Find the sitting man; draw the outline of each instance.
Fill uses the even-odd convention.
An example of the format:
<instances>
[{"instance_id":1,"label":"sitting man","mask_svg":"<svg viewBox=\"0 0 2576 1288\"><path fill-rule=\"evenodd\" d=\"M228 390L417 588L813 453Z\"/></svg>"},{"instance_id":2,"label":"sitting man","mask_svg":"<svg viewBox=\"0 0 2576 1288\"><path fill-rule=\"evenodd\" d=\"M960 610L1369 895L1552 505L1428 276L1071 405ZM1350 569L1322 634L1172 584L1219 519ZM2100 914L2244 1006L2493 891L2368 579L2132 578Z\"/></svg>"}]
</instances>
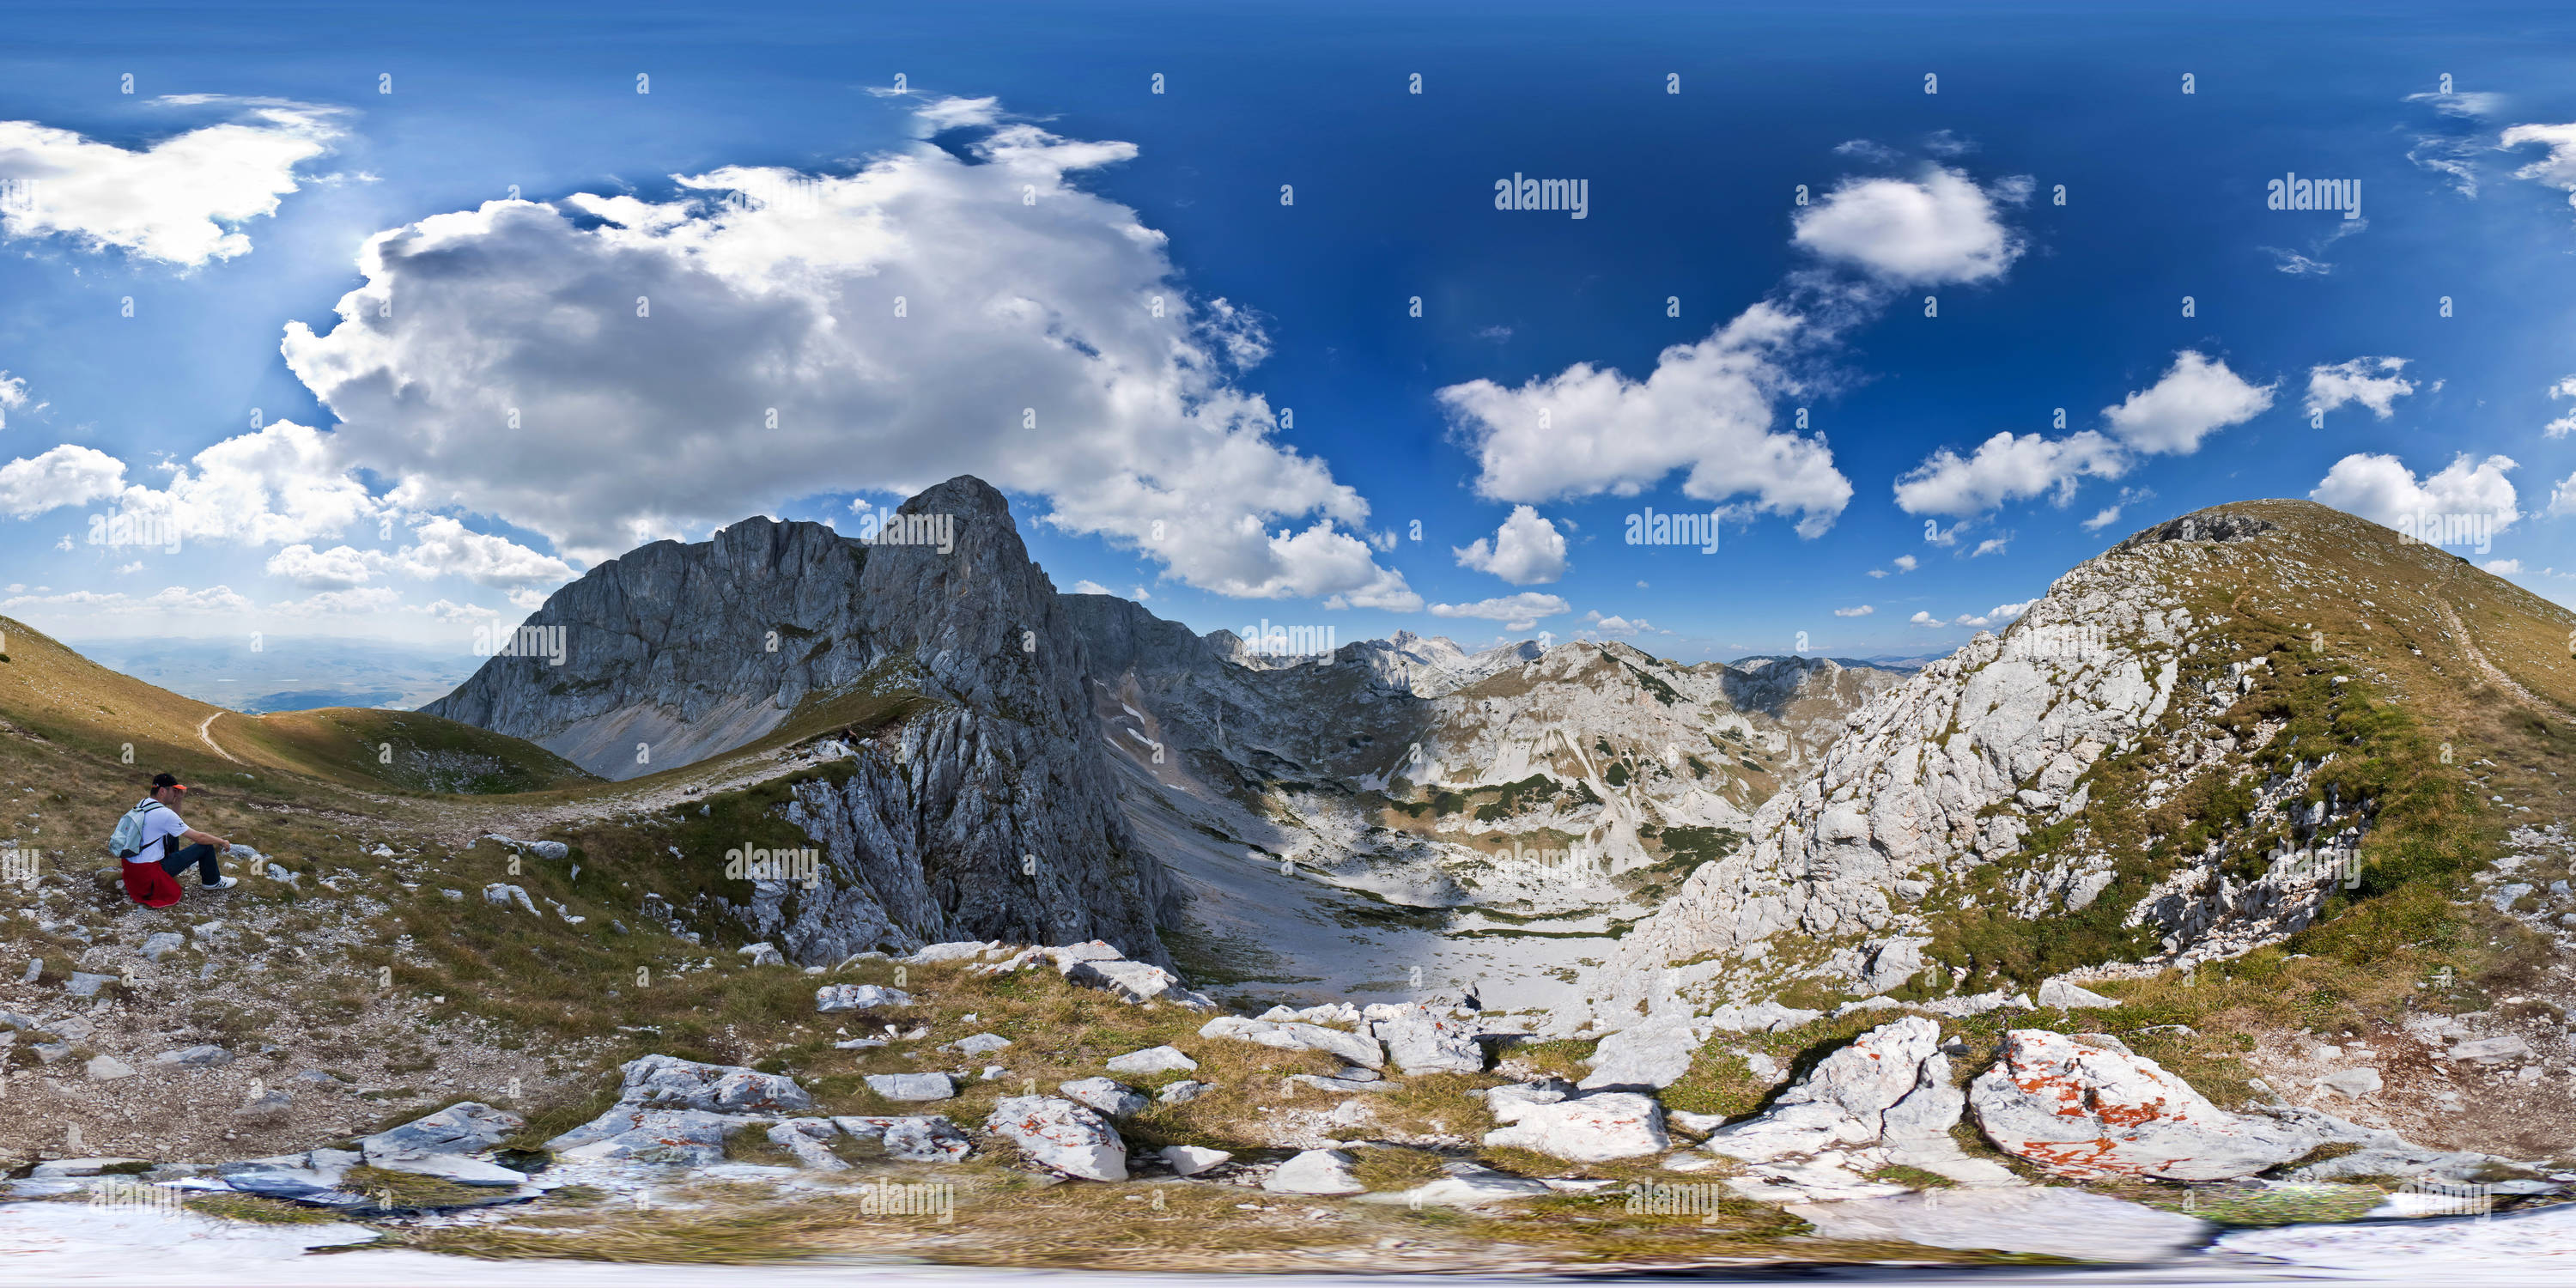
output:
<instances>
[{"instance_id":1,"label":"sitting man","mask_svg":"<svg viewBox=\"0 0 2576 1288\"><path fill-rule=\"evenodd\" d=\"M133 807L119 824L117 845L125 887L136 902L149 907L166 907L179 901L183 894L175 876L193 864L198 868L202 888L225 889L238 885L238 878L221 875L217 854L231 845L227 839L188 828L175 809L188 789L169 773L156 775L150 795ZM185 849L173 849L174 840L189 842Z\"/></svg>"}]
</instances>

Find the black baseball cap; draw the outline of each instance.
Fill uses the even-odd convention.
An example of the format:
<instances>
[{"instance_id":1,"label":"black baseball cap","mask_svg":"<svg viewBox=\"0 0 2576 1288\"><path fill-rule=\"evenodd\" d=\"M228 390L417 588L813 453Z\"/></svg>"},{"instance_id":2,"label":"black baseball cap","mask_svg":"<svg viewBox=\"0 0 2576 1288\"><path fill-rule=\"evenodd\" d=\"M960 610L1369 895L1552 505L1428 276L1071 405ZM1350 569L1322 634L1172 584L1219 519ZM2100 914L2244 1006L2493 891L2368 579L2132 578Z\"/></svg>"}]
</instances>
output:
<instances>
[{"instance_id":1,"label":"black baseball cap","mask_svg":"<svg viewBox=\"0 0 2576 1288\"><path fill-rule=\"evenodd\" d=\"M152 785L155 790L166 788L177 788L183 791L188 790L188 786L180 781L173 775L165 772L155 776Z\"/></svg>"}]
</instances>

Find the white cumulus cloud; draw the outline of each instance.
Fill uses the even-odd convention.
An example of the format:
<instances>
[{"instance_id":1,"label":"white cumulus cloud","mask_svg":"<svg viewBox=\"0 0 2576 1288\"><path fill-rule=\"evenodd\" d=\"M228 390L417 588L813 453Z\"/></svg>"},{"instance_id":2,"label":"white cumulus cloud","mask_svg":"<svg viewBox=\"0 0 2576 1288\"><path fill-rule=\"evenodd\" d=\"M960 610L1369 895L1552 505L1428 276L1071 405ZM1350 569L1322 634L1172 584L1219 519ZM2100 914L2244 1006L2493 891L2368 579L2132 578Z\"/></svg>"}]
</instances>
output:
<instances>
[{"instance_id":1,"label":"white cumulus cloud","mask_svg":"<svg viewBox=\"0 0 2576 1288\"><path fill-rule=\"evenodd\" d=\"M2192 454L2209 433L2252 418L2272 405L2273 386L2252 386L2219 361L2185 349L2156 383L2101 411L2110 433L2087 429L2060 438L1999 432L1965 456L1945 446L1894 482L1899 507L1911 514L1975 517L2015 500L2044 497L2060 507L2069 504L2084 477L2122 478L2144 454ZM1955 531L1945 537L1927 537L1940 545L1955 540Z\"/></svg>"},{"instance_id":2,"label":"white cumulus cloud","mask_svg":"<svg viewBox=\"0 0 2576 1288\"><path fill-rule=\"evenodd\" d=\"M267 573L312 589L343 589L363 584L387 567L390 561L382 552L356 549L342 544L319 552L311 544L300 543L280 549L264 565Z\"/></svg>"},{"instance_id":3,"label":"white cumulus cloud","mask_svg":"<svg viewBox=\"0 0 2576 1288\"><path fill-rule=\"evenodd\" d=\"M2515 488L2506 476L2518 463L2499 454L2477 459L2463 452L2441 471L2419 480L2395 455L2355 453L2338 460L2309 496L2313 501L2392 527L2402 520L2427 515L2489 515L2499 531L2520 518Z\"/></svg>"},{"instance_id":4,"label":"white cumulus cloud","mask_svg":"<svg viewBox=\"0 0 2576 1288\"><path fill-rule=\"evenodd\" d=\"M330 150L343 131L338 109L274 101L191 98L162 100L178 106L239 103L238 119L180 133L138 150L87 139L76 133L27 121L0 121L0 179L13 183L13 200L0 204L0 236L11 238L68 237L89 250L117 249L188 268L249 253L252 241L240 227L253 218L275 215L281 196L298 191L295 167Z\"/></svg>"},{"instance_id":5,"label":"white cumulus cloud","mask_svg":"<svg viewBox=\"0 0 2576 1288\"><path fill-rule=\"evenodd\" d=\"M0 511L22 519L60 507L80 505L114 496L122 488L123 465L113 457L91 448L64 443L34 457L17 459L0 466Z\"/></svg>"},{"instance_id":6,"label":"white cumulus cloud","mask_svg":"<svg viewBox=\"0 0 2576 1288\"><path fill-rule=\"evenodd\" d=\"M2191 454L2208 433L2249 420L2271 406L2275 386L2255 386L2233 373L2223 361L2210 359L2194 350L2180 351L2172 367L2150 388L2130 393L2123 403L2102 410L2113 433L2129 447L2144 453Z\"/></svg>"},{"instance_id":7,"label":"white cumulus cloud","mask_svg":"<svg viewBox=\"0 0 2576 1288\"><path fill-rule=\"evenodd\" d=\"M2416 384L2398 374L2407 363L2406 359L2394 357L2363 357L2336 364L2311 367L2305 407L2313 415L2321 415L2353 402L2371 410L2378 419L2391 417L2395 399L2415 392Z\"/></svg>"},{"instance_id":8,"label":"white cumulus cloud","mask_svg":"<svg viewBox=\"0 0 2576 1288\"><path fill-rule=\"evenodd\" d=\"M1431 604L1428 611L1435 616L1447 618L1476 618L1503 622L1508 630L1525 630L1542 618L1570 612L1570 604L1556 595L1537 592L1523 592L1515 595L1461 604Z\"/></svg>"},{"instance_id":9,"label":"white cumulus cloud","mask_svg":"<svg viewBox=\"0 0 2576 1288\"><path fill-rule=\"evenodd\" d=\"M491 587L558 584L572 579L574 572L565 562L498 536L474 532L453 517L433 516L419 521L413 529L414 542L394 556L406 572L418 577L458 576Z\"/></svg>"},{"instance_id":10,"label":"white cumulus cloud","mask_svg":"<svg viewBox=\"0 0 2576 1288\"><path fill-rule=\"evenodd\" d=\"M290 368L338 414L351 459L396 480L405 506L486 514L545 535L570 557L591 562L690 524L716 524L815 493L914 490L963 472L1045 502L1039 521L1146 553L1188 584L1239 597L1338 596L1353 607L1407 602L1402 576L1375 564L1362 537L1368 504L1324 464L1276 437L1270 405L1237 385L1233 368L1267 350L1250 313L1183 290L1161 232L1080 185L1093 171L1134 157L1133 144L1070 139L1003 118L990 102L942 100L923 109L917 130L982 130L954 147L911 144L843 177L743 166L678 177L671 201L576 194L554 202L504 201L426 218L370 238L359 259L365 284L345 297L327 334L292 323L283 345Z\"/></svg>"},{"instance_id":11,"label":"white cumulus cloud","mask_svg":"<svg viewBox=\"0 0 2576 1288\"><path fill-rule=\"evenodd\" d=\"M1832 614L1837 617L1854 618L1868 616L1874 613L1874 605L1863 604L1855 607L1834 609Z\"/></svg>"},{"instance_id":12,"label":"white cumulus cloud","mask_svg":"<svg viewBox=\"0 0 2576 1288\"><path fill-rule=\"evenodd\" d=\"M1935 166L1913 180L1879 177L1846 180L1794 217L1794 243L1828 260L1850 264L1888 282L1903 285L1933 285L1982 281L2000 276L2023 251L2023 241L2002 224L1995 207L1995 196L1958 170Z\"/></svg>"},{"instance_id":13,"label":"white cumulus cloud","mask_svg":"<svg viewBox=\"0 0 2576 1288\"><path fill-rule=\"evenodd\" d=\"M1451 550L1459 565L1494 575L1512 585L1548 584L1560 580L1568 568L1566 539L1551 522L1529 505L1516 506L1490 541L1480 538L1467 547Z\"/></svg>"},{"instance_id":14,"label":"white cumulus cloud","mask_svg":"<svg viewBox=\"0 0 2576 1288\"><path fill-rule=\"evenodd\" d=\"M1684 469L1683 494L1711 502L1749 495L1754 511L1796 517L1799 534L1812 537L1828 529L1852 493L1822 438L1775 430L1771 398L1792 383L1781 364L1805 322L1794 313L1768 303L1755 305L1699 342L1668 347L1643 381L1584 362L1511 390L1485 378L1442 388L1436 394L1477 460L1476 492L1494 500L1530 502L1603 494L1632 496Z\"/></svg>"}]
</instances>

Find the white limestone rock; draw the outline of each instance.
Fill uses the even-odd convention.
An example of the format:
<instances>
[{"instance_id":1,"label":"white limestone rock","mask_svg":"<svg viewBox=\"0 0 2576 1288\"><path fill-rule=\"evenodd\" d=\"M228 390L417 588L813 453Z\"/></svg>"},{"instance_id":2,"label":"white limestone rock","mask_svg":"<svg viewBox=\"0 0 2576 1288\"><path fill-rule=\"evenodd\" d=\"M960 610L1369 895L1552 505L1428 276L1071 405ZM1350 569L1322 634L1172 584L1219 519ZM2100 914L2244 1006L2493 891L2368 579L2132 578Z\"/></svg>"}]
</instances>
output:
<instances>
[{"instance_id":1,"label":"white limestone rock","mask_svg":"<svg viewBox=\"0 0 2576 1288\"><path fill-rule=\"evenodd\" d=\"M2148 1059L2101 1044L2042 1030L2010 1030L1999 1062L1972 1082L1968 1098L1983 1132L2001 1148L2058 1175L2089 1181L2141 1177L2182 1181L2204 1181L2246 1176L2300 1157L2328 1139L2313 1127L2268 1116L2239 1116L2219 1109L2180 1078Z\"/></svg>"},{"instance_id":2,"label":"white limestone rock","mask_svg":"<svg viewBox=\"0 0 2576 1288\"><path fill-rule=\"evenodd\" d=\"M1483 1069L1483 1053L1470 1028L1453 1018L1436 1014L1419 1003L1395 1008L1395 1014L1369 1021L1368 1030L1376 1041L1384 1043L1388 1054L1406 1074L1445 1072L1474 1073ZM1369 1069L1380 1065L1354 1059Z\"/></svg>"},{"instance_id":3,"label":"white limestone rock","mask_svg":"<svg viewBox=\"0 0 2576 1288\"><path fill-rule=\"evenodd\" d=\"M1114 1128L1095 1111L1067 1099L1047 1096L1017 1096L1003 1099L986 1121L985 1130L1010 1141L1034 1161L1074 1178L1110 1181L1127 1180L1126 1147Z\"/></svg>"},{"instance_id":4,"label":"white limestone rock","mask_svg":"<svg viewBox=\"0 0 2576 1288\"><path fill-rule=\"evenodd\" d=\"M1602 1162L1663 1152L1670 1147L1661 1105L1647 1095L1624 1092L1602 1091L1543 1103L1488 1095L1487 1102L1495 1117L1508 1125L1483 1135L1483 1144L1494 1147L1519 1147L1578 1162Z\"/></svg>"},{"instance_id":5,"label":"white limestone rock","mask_svg":"<svg viewBox=\"0 0 2576 1288\"><path fill-rule=\"evenodd\" d=\"M1161 1045L1114 1057L1105 1063L1110 1072L1142 1077L1164 1072L1193 1071L1198 1067L1197 1062L1179 1049L1169 1045Z\"/></svg>"},{"instance_id":6,"label":"white limestone rock","mask_svg":"<svg viewBox=\"0 0 2576 1288\"><path fill-rule=\"evenodd\" d=\"M1316 1195L1339 1195L1365 1192L1366 1187L1351 1173L1353 1158L1339 1150L1306 1150L1279 1165L1263 1182L1263 1189L1277 1193Z\"/></svg>"}]
</instances>

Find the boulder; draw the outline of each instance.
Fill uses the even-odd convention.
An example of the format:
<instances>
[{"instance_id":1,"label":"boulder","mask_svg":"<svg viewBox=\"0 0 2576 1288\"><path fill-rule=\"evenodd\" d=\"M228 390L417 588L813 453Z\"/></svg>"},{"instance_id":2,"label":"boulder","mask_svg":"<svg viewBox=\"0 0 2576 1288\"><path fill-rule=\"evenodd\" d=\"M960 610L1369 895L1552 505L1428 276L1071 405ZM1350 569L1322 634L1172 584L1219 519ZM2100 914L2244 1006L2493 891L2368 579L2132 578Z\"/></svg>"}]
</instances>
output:
<instances>
[{"instance_id":1,"label":"boulder","mask_svg":"<svg viewBox=\"0 0 2576 1288\"><path fill-rule=\"evenodd\" d=\"M2222 1111L2179 1078L2147 1058L2047 1031L2011 1030L1998 1063L1973 1081L1968 1098L1983 1132L2002 1149L2058 1175L2086 1181L2138 1177L2180 1181L2210 1181L2246 1176L2303 1156L2327 1139L2310 1127L2272 1117L2241 1116Z\"/></svg>"},{"instance_id":2,"label":"boulder","mask_svg":"<svg viewBox=\"0 0 2576 1288\"><path fill-rule=\"evenodd\" d=\"M1105 1077L1097 1077L1062 1083L1059 1089L1064 1095L1113 1118L1123 1118L1142 1111L1151 1103L1148 1098L1129 1087Z\"/></svg>"},{"instance_id":3,"label":"boulder","mask_svg":"<svg viewBox=\"0 0 2576 1288\"><path fill-rule=\"evenodd\" d=\"M1823 1017L1823 1011L1787 1007L1775 1002L1763 1002L1748 1006L1730 1004L1718 1006L1707 1018L1707 1024L1714 1029L1731 1032L1780 1032L1800 1027Z\"/></svg>"},{"instance_id":4,"label":"boulder","mask_svg":"<svg viewBox=\"0 0 2576 1288\"><path fill-rule=\"evenodd\" d=\"M1184 1103L1197 1098L1214 1089L1213 1084L1192 1080L1184 1080L1167 1086L1157 1093L1156 1099L1159 1103L1170 1104Z\"/></svg>"},{"instance_id":5,"label":"boulder","mask_svg":"<svg viewBox=\"0 0 2576 1288\"><path fill-rule=\"evenodd\" d=\"M99 1055L89 1060L85 1067L86 1076L93 1082L105 1082L133 1076L136 1070L111 1056Z\"/></svg>"},{"instance_id":6,"label":"boulder","mask_svg":"<svg viewBox=\"0 0 2576 1288\"><path fill-rule=\"evenodd\" d=\"M547 1149L575 1158L629 1160L703 1166L723 1159L724 1139L735 1130L812 1108L811 1096L791 1079L735 1066L712 1065L655 1054L624 1064L619 1101L604 1114L547 1142Z\"/></svg>"},{"instance_id":7,"label":"boulder","mask_svg":"<svg viewBox=\"0 0 2576 1288\"><path fill-rule=\"evenodd\" d=\"M756 1072L744 1067L706 1064L658 1054L642 1057L624 1065L619 1104L633 1107L691 1109L715 1113L794 1113L812 1108L811 1096L789 1077Z\"/></svg>"},{"instance_id":8,"label":"boulder","mask_svg":"<svg viewBox=\"0 0 2576 1288\"><path fill-rule=\"evenodd\" d=\"M2115 1007L2121 1004L2116 1000L2061 980L2052 979L2043 982L2036 997L2038 1007L2046 1009L2094 1009Z\"/></svg>"},{"instance_id":9,"label":"boulder","mask_svg":"<svg viewBox=\"0 0 2576 1288\"><path fill-rule=\"evenodd\" d=\"M31 1179L45 1179L100 1176L110 1167L130 1169L149 1160L107 1156L52 1160L35 1163L30 1173Z\"/></svg>"},{"instance_id":10,"label":"boulder","mask_svg":"<svg viewBox=\"0 0 2576 1288\"><path fill-rule=\"evenodd\" d=\"M1178 976L1156 965L1120 959L1071 961L1062 966L1062 978L1075 985L1106 990L1132 1004L1163 1000L1194 1010L1211 1011L1217 1009L1215 1001L1184 986Z\"/></svg>"},{"instance_id":11,"label":"boulder","mask_svg":"<svg viewBox=\"0 0 2576 1288\"><path fill-rule=\"evenodd\" d=\"M841 1116L829 1120L840 1130L853 1138L878 1139L890 1156L909 1161L946 1162L961 1160L972 1152L971 1140L944 1115L917 1115L913 1116Z\"/></svg>"},{"instance_id":12,"label":"boulder","mask_svg":"<svg viewBox=\"0 0 2576 1288\"><path fill-rule=\"evenodd\" d=\"M1247 1040L1285 1050L1319 1050L1369 1069L1381 1069L1386 1058L1376 1039L1312 1024L1266 1022L1234 1016L1220 1016L1199 1029L1200 1036Z\"/></svg>"},{"instance_id":13,"label":"boulder","mask_svg":"<svg viewBox=\"0 0 2576 1288\"><path fill-rule=\"evenodd\" d=\"M985 1054L1012 1045L1010 1040L991 1033L982 1033L944 1044L942 1048L956 1051L964 1055L972 1056Z\"/></svg>"},{"instance_id":14,"label":"boulder","mask_svg":"<svg viewBox=\"0 0 2576 1288\"><path fill-rule=\"evenodd\" d=\"M2517 1036L2505 1035L2462 1042L2448 1049L2447 1056L2452 1059L2470 1060L2491 1064L2504 1062L2528 1055L2530 1049L2525 1040Z\"/></svg>"},{"instance_id":15,"label":"boulder","mask_svg":"<svg viewBox=\"0 0 2576 1288\"><path fill-rule=\"evenodd\" d=\"M932 1101L952 1098L957 1093L950 1075L940 1072L917 1073L877 1074L865 1075L865 1082L872 1091L886 1099L902 1101Z\"/></svg>"},{"instance_id":16,"label":"boulder","mask_svg":"<svg viewBox=\"0 0 2576 1288\"><path fill-rule=\"evenodd\" d=\"M463 1185L493 1188L515 1188L529 1179L525 1173L459 1153L411 1153L369 1154L365 1159L369 1165L385 1170L436 1178Z\"/></svg>"},{"instance_id":17,"label":"boulder","mask_svg":"<svg viewBox=\"0 0 2576 1288\"><path fill-rule=\"evenodd\" d=\"M175 932L163 931L148 936L139 950L145 958L156 963L165 955L185 946L185 937Z\"/></svg>"},{"instance_id":18,"label":"boulder","mask_svg":"<svg viewBox=\"0 0 2576 1288\"><path fill-rule=\"evenodd\" d=\"M114 975L74 971L64 986L64 992L75 997L95 997L103 986L116 981L118 977Z\"/></svg>"},{"instance_id":19,"label":"boulder","mask_svg":"<svg viewBox=\"0 0 2576 1288\"><path fill-rule=\"evenodd\" d=\"M987 1131L1011 1142L1034 1161L1071 1177L1118 1182L1127 1179L1125 1144L1108 1122L1089 1108L1058 1097L1020 1096L1003 1099L984 1123Z\"/></svg>"},{"instance_id":20,"label":"boulder","mask_svg":"<svg viewBox=\"0 0 2576 1288\"><path fill-rule=\"evenodd\" d=\"M1493 1147L1519 1147L1578 1162L1601 1162L1661 1152L1669 1147L1662 1107L1650 1097L1634 1093L1605 1091L1543 1103L1488 1095L1487 1102L1495 1117L1509 1125L1484 1135L1483 1144Z\"/></svg>"},{"instance_id":21,"label":"boulder","mask_svg":"<svg viewBox=\"0 0 2576 1288\"><path fill-rule=\"evenodd\" d=\"M821 1118L799 1118L777 1123L767 1130L767 1139L796 1157L802 1166L825 1171L850 1171L850 1165L829 1150L828 1142L841 1132L833 1120Z\"/></svg>"},{"instance_id":22,"label":"boulder","mask_svg":"<svg viewBox=\"0 0 2576 1288\"><path fill-rule=\"evenodd\" d=\"M1584 1089L1663 1089L1684 1075L1701 1044L1692 1029L1689 1015L1668 1012L1655 1015L1602 1041L1588 1062L1592 1070L1578 1085Z\"/></svg>"},{"instance_id":23,"label":"boulder","mask_svg":"<svg viewBox=\"0 0 2576 1288\"><path fill-rule=\"evenodd\" d=\"M2208 1242L2215 1228L2196 1218L2074 1188L2028 1187L2011 1189L1933 1191L1844 1201L1792 1203L1784 1211L1814 1225L1817 1237L1839 1240L1910 1243L1933 1247L1991 1250L2089 1261L2134 1263L2166 1260L2192 1252Z\"/></svg>"},{"instance_id":24,"label":"boulder","mask_svg":"<svg viewBox=\"0 0 2576 1288\"><path fill-rule=\"evenodd\" d=\"M783 966L788 963L775 945L767 942L759 942L736 949L737 954L747 959L746 965L753 967Z\"/></svg>"},{"instance_id":25,"label":"boulder","mask_svg":"<svg viewBox=\"0 0 2576 1288\"><path fill-rule=\"evenodd\" d=\"M952 1162L964 1159L973 1151L968 1137L945 1116L903 1116L888 1123L881 1140L888 1155L909 1161L928 1162Z\"/></svg>"},{"instance_id":26,"label":"boulder","mask_svg":"<svg viewBox=\"0 0 2576 1288\"><path fill-rule=\"evenodd\" d=\"M1351 1172L1352 1158L1339 1150L1307 1150L1296 1155L1278 1166L1263 1182L1263 1189L1278 1193L1321 1195L1338 1195L1364 1192L1366 1188Z\"/></svg>"},{"instance_id":27,"label":"boulder","mask_svg":"<svg viewBox=\"0 0 2576 1288\"><path fill-rule=\"evenodd\" d=\"M548 1141L546 1148L568 1159L587 1161L630 1161L702 1167L723 1161L726 1137L744 1128L767 1123L769 1119L757 1115L717 1113L693 1109L660 1109L622 1105L581 1126Z\"/></svg>"},{"instance_id":28,"label":"boulder","mask_svg":"<svg viewBox=\"0 0 2576 1288\"><path fill-rule=\"evenodd\" d=\"M1179 1071L1193 1071L1198 1067L1197 1062L1177 1048L1163 1044L1112 1058L1105 1063L1109 1071L1134 1076L1145 1076L1157 1073Z\"/></svg>"},{"instance_id":29,"label":"boulder","mask_svg":"<svg viewBox=\"0 0 2576 1288\"><path fill-rule=\"evenodd\" d=\"M1523 1178L1472 1164L1455 1163L1444 1166L1446 1175L1408 1190L1368 1194L1357 1201L1374 1204L1400 1204L1417 1209L1425 1206L1476 1207L1504 1200L1547 1195L1554 1192L1545 1182Z\"/></svg>"},{"instance_id":30,"label":"boulder","mask_svg":"<svg viewBox=\"0 0 2576 1288\"><path fill-rule=\"evenodd\" d=\"M1160 1151L1160 1156L1176 1175L1183 1177L1195 1176L1231 1160L1232 1154L1228 1151L1185 1145L1167 1146Z\"/></svg>"},{"instance_id":31,"label":"boulder","mask_svg":"<svg viewBox=\"0 0 2576 1288\"><path fill-rule=\"evenodd\" d=\"M1918 1087L1925 1062L1938 1057L1938 1024L1926 1017L1912 1016L1864 1033L1845 1046L1829 1054L1759 1116L1715 1131L1704 1145L1708 1151L1751 1162L1874 1143L1884 1134L1886 1114Z\"/></svg>"},{"instance_id":32,"label":"boulder","mask_svg":"<svg viewBox=\"0 0 2576 1288\"><path fill-rule=\"evenodd\" d=\"M342 1188L343 1177L363 1159L356 1151L316 1150L311 1152L217 1165L214 1175L233 1191L277 1199L334 1206L353 1206L368 1202L363 1196Z\"/></svg>"},{"instance_id":33,"label":"boulder","mask_svg":"<svg viewBox=\"0 0 2576 1288\"><path fill-rule=\"evenodd\" d=\"M470 1153L492 1148L526 1125L522 1116L474 1102L460 1102L437 1112L358 1140L357 1144L368 1160L398 1154Z\"/></svg>"},{"instance_id":34,"label":"boulder","mask_svg":"<svg viewBox=\"0 0 2576 1288\"><path fill-rule=\"evenodd\" d=\"M872 985L832 984L818 988L816 995L817 1013L832 1013L914 1006L914 999L901 989Z\"/></svg>"},{"instance_id":35,"label":"boulder","mask_svg":"<svg viewBox=\"0 0 2576 1288\"><path fill-rule=\"evenodd\" d=\"M189 1067L214 1067L230 1063L233 1058L232 1054L220 1046L201 1044L162 1053L155 1057L156 1062Z\"/></svg>"},{"instance_id":36,"label":"boulder","mask_svg":"<svg viewBox=\"0 0 2576 1288\"><path fill-rule=\"evenodd\" d=\"M1426 1006L1415 1004L1400 1008L1395 1016L1371 1021L1369 1031L1378 1042L1384 1043L1389 1055L1406 1074L1445 1072L1474 1073L1483 1070L1483 1054L1471 1029L1452 1018L1435 1014ZM1353 1060L1370 1068L1378 1067L1377 1063Z\"/></svg>"},{"instance_id":37,"label":"boulder","mask_svg":"<svg viewBox=\"0 0 2576 1288\"><path fill-rule=\"evenodd\" d=\"M924 946L901 960L909 964L922 965L959 961L979 956L1003 946L999 941L953 941Z\"/></svg>"}]
</instances>

